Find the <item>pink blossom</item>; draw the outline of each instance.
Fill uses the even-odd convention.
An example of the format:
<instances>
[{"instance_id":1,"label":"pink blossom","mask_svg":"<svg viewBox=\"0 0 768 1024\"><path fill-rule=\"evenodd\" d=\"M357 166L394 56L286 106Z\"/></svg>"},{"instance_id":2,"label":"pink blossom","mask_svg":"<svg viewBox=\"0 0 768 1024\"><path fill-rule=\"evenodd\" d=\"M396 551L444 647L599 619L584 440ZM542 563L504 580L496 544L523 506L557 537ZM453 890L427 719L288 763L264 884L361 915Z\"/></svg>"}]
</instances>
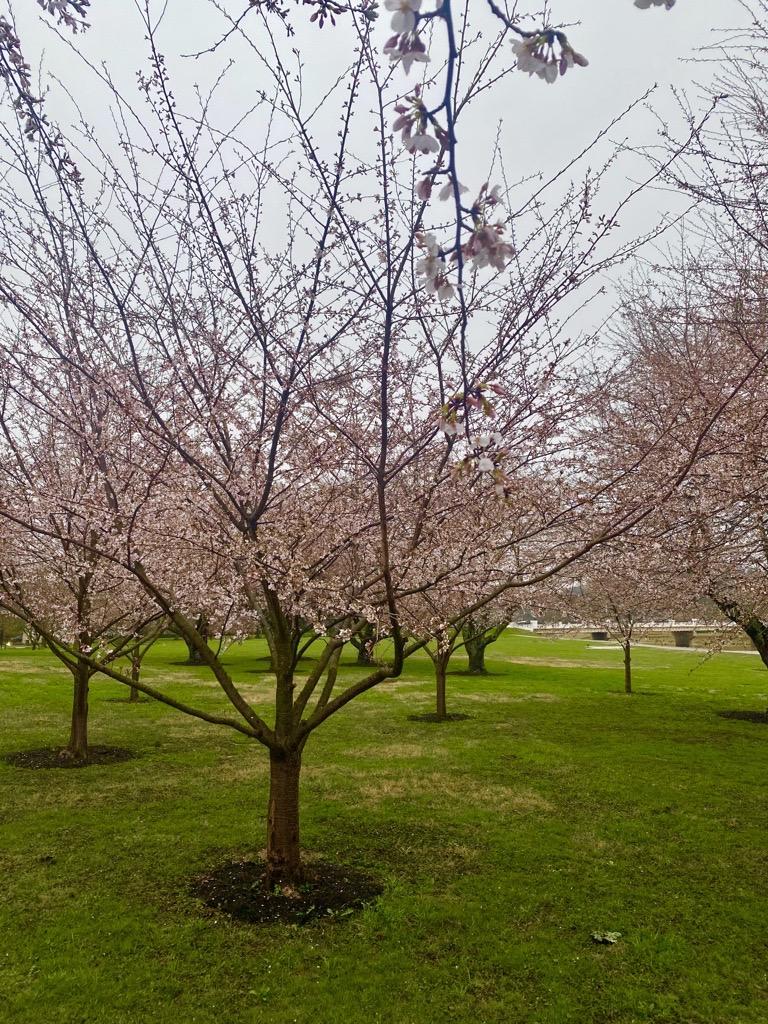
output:
<instances>
[{"instance_id":1,"label":"pink blossom","mask_svg":"<svg viewBox=\"0 0 768 1024\"><path fill-rule=\"evenodd\" d=\"M441 188L438 194L439 200L443 201L453 197L453 181L449 179ZM458 187L459 195L468 192L468 188L460 183L458 183Z\"/></svg>"},{"instance_id":2,"label":"pink blossom","mask_svg":"<svg viewBox=\"0 0 768 1024\"><path fill-rule=\"evenodd\" d=\"M425 45L416 31L409 31L394 35L386 43L383 50L384 54L389 56L391 63L401 62L407 75L414 62L428 62L430 58L426 51Z\"/></svg>"}]
</instances>

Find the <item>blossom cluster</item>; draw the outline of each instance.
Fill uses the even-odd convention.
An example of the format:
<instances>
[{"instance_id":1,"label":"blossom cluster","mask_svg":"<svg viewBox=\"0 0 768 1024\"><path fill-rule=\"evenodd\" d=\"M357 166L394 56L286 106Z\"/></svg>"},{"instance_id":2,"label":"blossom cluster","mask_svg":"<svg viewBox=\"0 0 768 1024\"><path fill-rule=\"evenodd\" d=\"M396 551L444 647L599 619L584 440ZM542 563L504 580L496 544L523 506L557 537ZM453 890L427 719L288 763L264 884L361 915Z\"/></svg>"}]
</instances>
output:
<instances>
[{"instance_id":1,"label":"blossom cluster","mask_svg":"<svg viewBox=\"0 0 768 1024\"><path fill-rule=\"evenodd\" d=\"M489 223L488 214L500 201L500 186L490 187L485 183L470 210L473 222L473 227L468 240L461 245L461 257L478 269L490 266L501 272L514 252L514 247L504 238L505 226L501 221ZM455 290L448 277L448 265L456 262L458 258L457 248L442 249L434 234L427 232L417 234L417 242L425 253L416 266L416 273L422 279L427 292L436 293L441 300L451 299ZM428 177L421 181L417 187L417 193L422 200L429 199L432 187L432 178ZM453 182L450 178L439 190L439 199L448 199L453 193ZM466 192L464 185L459 185L459 192Z\"/></svg>"},{"instance_id":2,"label":"blossom cluster","mask_svg":"<svg viewBox=\"0 0 768 1024\"><path fill-rule=\"evenodd\" d=\"M438 426L449 440L466 440L469 451L456 465L455 472L465 475L479 474L482 483L490 483L496 496L506 498L511 494L512 482L503 471L503 462L508 453L503 447L503 434L498 430L485 429L477 433L469 433L469 416L473 410L488 418L493 418L497 413L491 396L504 396L504 389L496 383L486 382L455 395L441 407L438 416Z\"/></svg>"},{"instance_id":3,"label":"blossom cluster","mask_svg":"<svg viewBox=\"0 0 768 1024\"><path fill-rule=\"evenodd\" d=\"M430 233L423 233L417 236L417 241L426 253L416 265L416 274L423 279L426 290L431 293L436 293L441 300L450 299L454 293L454 289L448 278L445 258L434 235Z\"/></svg>"},{"instance_id":4,"label":"blossom cluster","mask_svg":"<svg viewBox=\"0 0 768 1024\"><path fill-rule=\"evenodd\" d=\"M473 222L473 230L468 241L462 246L462 252L465 259L471 261L477 269L490 266L497 270L502 271L514 252L513 246L504 239L505 226L501 220L490 224L488 218L490 213L501 201L501 190L498 184L489 189L487 181L482 187L478 196L470 210Z\"/></svg>"},{"instance_id":5,"label":"blossom cluster","mask_svg":"<svg viewBox=\"0 0 768 1024\"><path fill-rule=\"evenodd\" d=\"M573 49L564 33L550 30L512 41L512 47L517 59L517 70L531 76L536 75L551 85L574 66L587 67L589 62L586 57Z\"/></svg>"},{"instance_id":6,"label":"blossom cluster","mask_svg":"<svg viewBox=\"0 0 768 1024\"><path fill-rule=\"evenodd\" d=\"M57 18L59 23L64 25L75 33L79 30L87 27L85 22L74 17L71 12L74 11L83 20L90 5L90 0L37 0L38 5L47 13Z\"/></svg>"},{"instance_id":7,"label":"blossom cluster","mask_svg":"<svg viewBox=\"0 0 768 1024\"><path fill-rule=\"evenodd\" d=\"M429 62L429 56L425 45L416 28L421 4L421 0L385 0L385 8L393 13L391 20L391 28L394 34L386 43L383 51L393 63L401 62L407 75L414 62Z\"/></svg>"},{"instance_id":8,"label":"blossom cluster","mask_svg":"<svg viewBox=\"0 0 768 1024\"><path fill-rule=\"evenodd\" d=\"M417 235L417 240L424 252L415 269L427 290L445 301L453 297L454 287L448 276L449 264L464 260L477 269L489 267L501 272L514 254L514 247L505 237L506 226L502 220L490 220L489 214L500 201L500 186L489 189L486 182L471 209L457 203L457 213L462 229L469 232L468 240L443 248L433 234L424 232ZM448 178L438 191L438 199L446 200L467 189L457 183L450 122L446 131L438 122L435 115L446 106L445 102L434 110L429 110L423 100L420 86L416 85L413 92L395 105L396 116L392 130L400 132L403 145L411 155L435 155L436 164L416 184L416 197L424 203L431 199L436 176L448 174ZM571 68L588 66L588 59L572 47L564 31L548 28L533 32L525 32L509 22L504 22L520 36L512 44L519 71L553 84ZM427 62L430 58L419 32L420 21L444 16L440 7L428 13L421 13L422 0L385 0L384 6L391 14L392 35L385 44L384 51L392 63L401 63L407 74L415 62ZM643 8L663 5L670 9L676 0L635 0L636 6ZM447 150L450 160L448 171L440 165ZM461 217L471 214L472 226L468 229Z\"/></svg>"},{"instance_id":9,"label":"blossom cluster","mask_svg":"<svg viewBox=\"0 0 768 1024\"><path fill-rule=\"evenodd\" d=\"M489 395L503 396L505 392L499 385L491 382L485 382L470 388L464 392L455 394L452 398L441 407L438 417L438 428L449 438L456 438L466 434L467 426L467 416L470 411L478 411L487 418L493 418L495 414L495 408ZM488 435L493 442L494 435Z\"/></svg>"},{"instance_id":10,"label":"blossom cluster","mask_svg":"<svg viewBox=\"0 0 768 1024\"><path fill-rule=\"evenodd\" d=\"M503 449L482 448L474 450L457 463L455 471L458 475L474 477L478 473L482 485L491 485L495 495L504 498L509 497L512 490L512 480L505 473L502 467L503 460L508 453ZM470 444L491 436L482 434L480 438L470 439ZM501 435L497 432L494 436L500 439Z\"/></svg>"},{"instance_id":11,"label":"blossom cluster","mask_svg":"<svg viewBox=\"0 0 768 1024\"><path fill-rule=\"evenodd\" d=\"M433 152L437 153L446 145L447 137L438 123L429 115L421 97L421 87L417 85L413 93L405 97L403 101L394 106L398 116L393 123L393 131L400 131L403 144L408 152L427 154ZM433 134L428 134L431 127Z\"/></svg>"}]
</instances>

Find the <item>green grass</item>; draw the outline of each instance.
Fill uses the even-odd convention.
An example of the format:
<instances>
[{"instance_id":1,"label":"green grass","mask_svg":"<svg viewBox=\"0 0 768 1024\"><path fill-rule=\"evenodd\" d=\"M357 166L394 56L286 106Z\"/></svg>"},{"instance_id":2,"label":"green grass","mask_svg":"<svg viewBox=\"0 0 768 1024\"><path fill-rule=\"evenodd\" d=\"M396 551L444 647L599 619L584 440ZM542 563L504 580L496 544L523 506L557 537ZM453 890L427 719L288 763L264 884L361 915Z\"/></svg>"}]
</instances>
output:
<instances>
[{"instance_id":1,"label":"green grass","mask_svg":"<svg viewBox=\"0 0 768 1024\"><path fill-rule=\"evenodd\" d=\"M470 721L440 725L410 722L407 714L431 709L430 663L412 658L403 678L354 702L315 734L307 748L303 781L303 839L307 851L360 866L384 880L385 893L378 903L352 918L302 927L253 927L204 913L187 891L190 876L235 854L251 854L262 847L267 762L262 750L239 734L198 722L154 702L132 707L106 699L123 694L117 683L94 681L91 702L91 742L130 746L142 756L124 764L67 771L29 771L0 764L0 1021L16 1024L495 1024L762 1024L768 1019L766 853L768 726L718 718L717 710L765 708L768 674L755 656L720 655L704 663L696 654L646 649L636 651L635 697L622 694L621 653L577 641L510 635L489 650L489 678L449 675L450 710L471 714ZM0 652L0 753L61 743L67 734L68 679L45 652L4 650ZM145 677L207 708L225 706L204 669L181 668L182 646L164 641L154 651ZM269 686L261 644L250 642L229 653L230 666L253 700L267 705ZM623 933L616 947L595 946L589 938L594 930Z\"/></svg>"}]
</instances>

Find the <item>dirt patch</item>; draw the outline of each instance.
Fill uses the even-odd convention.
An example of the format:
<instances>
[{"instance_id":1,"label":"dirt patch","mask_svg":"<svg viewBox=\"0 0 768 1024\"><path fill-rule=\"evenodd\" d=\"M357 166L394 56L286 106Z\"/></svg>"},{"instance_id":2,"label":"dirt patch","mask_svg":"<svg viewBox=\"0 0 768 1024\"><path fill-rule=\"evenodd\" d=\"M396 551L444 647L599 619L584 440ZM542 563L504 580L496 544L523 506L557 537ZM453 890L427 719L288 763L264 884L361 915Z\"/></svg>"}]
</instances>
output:
<instances>
[{"instance_id":1,"label":"dirt patch","mask_svg":"<svg viewBox=\"0 0 768 1024\"><path fill-rule=\"evenodd\" d=\"M412 679L400 677L400 678L383 683L377 688L378 692L394 694L401 690L412 690L415 688L422 688L430 684L429 680L421 679Z\"/></svg>"},{"instance_id":2,"label":"dirt patch","mask_svg":"<svg viewBox=\"0 0 768 1024\"><path fill-rule=\"evenodd\" d=\"M407 720L412 721L426 723L434 723L439 724L449 722L464 721L470 719L471 716L459 713L450 713L443 716L439 716L434 712L429 713L409 715Z\"/></svg>"},{"instance_id":3,"label":"dirt patch","mask_svg":"<svg viewBox=\"0 0 768 1024\"><path fill-rule=\"evenodd\" d=\"M399 743L379 746L374 745L367 747L348 749L344 752L346 757L398 759L418 759L429 756L433 757L437 754L447 755L447 748L435 748L432 744L421 743L417 744Z\"/></svg>"},{"instance_id":4,"label":"dirt patch","mask_svg":"<svg viewBox=\"0 0 768 1024\"><path fill-rule=\"evenodd\" d=\"M422 798L425 793L431 794L433 799L490 807L500 812L554 811L554 807L549 801L530 789L518 788L495 782L484 783L467 776L453 776L442 773L416 773L412 775L383 776L373 779L368 772L367 780L360 788L359 802L371 806L376 806L386 799L415 800Z\"/></svg>"},{"instance_id":5,"label":"dirt patch","mask_svg":"<svg viewBox=\"0 0 768 1024\"><path fill-rule=\"evenodd\" d=\"M729 710L717 712L719 716L726 719L746 721L752 722L758 724L764 724L768 725L768 712L762 712L746 710Z\"/></svg>"},{"instance_id":6,"label":"dirt patch","mask_svg":"<svg viewBox=\"0 0 768 1024\"><path fill-rule=\"evenodd\" d=\"M506 663L513 664L547 667L572 668L595 668L605 670L613 669L615 666L607 664L603 661L578 661L566 659L556 658L516 657L504 657L503 659Z\"/></svg>"},{"instance_id":7,"label":"dirt patch","mask_svg":"<svg viewBox=\"0 0 768 1024\"><path fill-rule=\"evenodd\" d=\"M247 860L230 862L193 880L191 892L207 906L242 921L265 924L280 923L305 924L317 919L334 920L347 917L382 894L384 888L369 876L345 866L316 862L306 867L304 882L295 886L276 886L269 889L265 884L265 864Z\"/></svg>"},{"instance_id":8,"label":"dirt patch","mask_svg":"<svg viewBox=\"0 0 768 1024\"><path fill-rule=\"evenodd\" d=\"M134 752L124 748L104 746L90 746L87 761L76 761L67 756L67 752L59 748L43 748L12 753L3 756L2 760L15 767L34 769L62 768L66 769L118 763L133 759L137 756Z\"/></svg>"},{"instance_id":9,"label":"dirt patch","mask_svg":"<svg viewBox=\"0 0 768 1024\"><path fill-rule=\"evenodd\" d=\"M468 700L485 703L502 703L506 704L513 703L519 703L531 701L538 701L551 703L560 702L562 698L556 695L549 693L536 693L516 695L506 694L484 693L461 693L462 700Z\"/></svg>"}]
</instances>

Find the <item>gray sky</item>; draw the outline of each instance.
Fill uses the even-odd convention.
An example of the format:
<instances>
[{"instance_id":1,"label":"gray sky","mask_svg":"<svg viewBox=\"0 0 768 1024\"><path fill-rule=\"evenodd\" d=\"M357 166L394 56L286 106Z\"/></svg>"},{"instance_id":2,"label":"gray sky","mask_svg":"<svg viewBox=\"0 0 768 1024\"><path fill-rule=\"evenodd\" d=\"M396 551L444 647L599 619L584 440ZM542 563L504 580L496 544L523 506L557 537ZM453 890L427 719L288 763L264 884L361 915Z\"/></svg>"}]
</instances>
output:
<instances>
[{"instance_id":1,"label":"gray sky","mask_svg":"<svg viewBox=\"0 0 768 1024\"><path fill-rule=\"evenodd\" d=\"M501 122L503 163L511 179L539 173L550 175L650 86L659 83L651 102L662 118L677 120L671 84L697 96L696 80L706 81L712 66L687 62L697 48L714 42L716 30L744 23L745 15L737 0L678 0L675 9L636 10L631 0L553 0L551 21L577 19L582 23L567 30L573 45L591 60L588 69L575 69L552 86L516 73L501 81L460 126L460 176L475 191L486 177L492 144ZM161 39L181 107L190 97L193 83L209 83L229 55L237 60L219 102L221 118L233 121L237 110L247 108L267 78L247 50L233 48L198 61L177 59L179 54L205 48L217 34L215 14L205 0L167 0ZM141 24L132 0L92 0L91 30L75 42L95 62L105 61L116 81L135 93L135 71L145 63ZM104 98L92 86L92 77L54 37L33 0L15 0L14 9L29 60L35 63L45 47L46 65L73 88L88 120L107 138L111 130ZM306 61L305 89L308 96L319 95L350 57L351 43L344 27L318 29L308 24L308 8L297 7L291 13ZM625 232L634 233L648 227L664 210L681 210L679 198L657 191L645 194L622 219ZM659 124L648 110L640 110L611 134L614 139L627 139L634 148L654 144ZM616 166L606 191L606 202L621 195L628 181L640 179L646 171L641 159L628 155ZM67 108L54 88L49 98L50 110L65 119ZM388 35L388 12L382 10L375 30L382 46ZM225 0L226 9L236 15L247 0ZM492 19L483 22L485 4L477 0L481 28L490 29ZM610 149L606 145L589 159L595 165ZM415 78L401 78L404 93ZM259 136L259 122L246 129ZM607 308L604 301L597 311L598 318ZM534 5L519 4L521 11Z\"/></svg>"}]
</instances>

